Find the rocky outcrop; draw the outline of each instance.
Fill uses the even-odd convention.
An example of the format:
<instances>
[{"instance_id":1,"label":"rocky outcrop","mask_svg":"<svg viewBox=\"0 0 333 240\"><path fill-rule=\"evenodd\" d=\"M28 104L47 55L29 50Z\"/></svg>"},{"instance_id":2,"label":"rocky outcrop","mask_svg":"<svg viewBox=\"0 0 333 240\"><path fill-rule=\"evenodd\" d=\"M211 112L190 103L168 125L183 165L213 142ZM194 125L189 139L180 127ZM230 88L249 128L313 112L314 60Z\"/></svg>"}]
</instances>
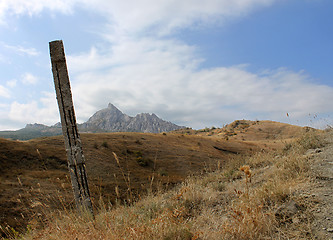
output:
<instances>
[{"instance_id":1,"label":"rocky outcrop","mask_svg":"<svg viewBox=\"0 0 333 240\"><path fill-rule=\"evenodd\" d=\"M41 124L35 123L33 124L27 124L25 128L25 129L36 130L44 130L49 128L48 126Z\"/></svg>"},{"instance_id":2,"label":"rocky outcrop","mask_svg":"<svg viewBox=\"0 0 333 240\"><path fill-rule=\"evenodd\" d=\"M136 132L155 133L172 131L178 129L182 128L182 127L167 121L164 121L154 114L144 113L138 114L134 117L129 116L123 113L117 108L113 104L109 103L108 107L97 112L86 122L80 125L79 127L81 131L89 131L94 132L98 130L108 132Z\"/></svg>"}]
</instances>

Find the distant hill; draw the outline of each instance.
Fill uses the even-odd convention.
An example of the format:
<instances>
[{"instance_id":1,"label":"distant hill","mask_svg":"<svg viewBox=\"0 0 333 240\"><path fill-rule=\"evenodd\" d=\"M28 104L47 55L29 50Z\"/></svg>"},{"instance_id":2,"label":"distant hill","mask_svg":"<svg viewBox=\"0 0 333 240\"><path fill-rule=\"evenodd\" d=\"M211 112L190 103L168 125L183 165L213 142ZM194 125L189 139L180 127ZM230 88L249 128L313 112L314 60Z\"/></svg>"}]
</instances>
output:
<instances>
[{"instance_id":1,"label":"distant hill","mask_svg":"<svg viewBox=\"0 0 333 240\"><path fill-rule=\"evenodd\" d=\"M276 147L276 142L278 141L279 145L283 145L288 141L307 132L312 131L314 132L319 130L309 127L303 127L272 121L265 120L261 121L239 120L235 120L235 121L220 128L215 127L196 130L190 128L186 128L173 131L173 133L189 135L203 136L227 140L251 142L261 146L261 147L274 146ZM283 142L279 141L277 140L283 140Z\"/></svg>"},{"instance_id":2,"label":"distant hill","mask_svg":"<svg viewBox=\"0 0 333 240\"><path fill-rule=\"evenodd\" d=\"M15 131L0 131L0 137L9 139L18 140L27 140L40 137L45 137L54 136L62 134L61 124L50 126L51 127L42 124L38 124L36 123L34 124L27 124L25 128Z\"/></svg>"},{"instance_id":3,"label":"distant hill","mask_svg":"<svg viewBox=\"0 0 333 240\"><path fill-rule=\"evenodd\" d=\"M80 132L98 133L101 132L132 132L155 133L168 132L179 129L185 128L164 120L163 120L154 114L144 113L137 114L134 118L123 113L117 108L113 104L109 103L107 108L98 111L90 117L88 121L82 124L77 124ZM62 133L61 124L59 123L52 126L48 126L36 123L34 124L27 124L25 128L15 131L0 131L0 137L9 139L20 140L27 140L40 137L44 137L60 135Z\"/></svg>"}]
</instances>

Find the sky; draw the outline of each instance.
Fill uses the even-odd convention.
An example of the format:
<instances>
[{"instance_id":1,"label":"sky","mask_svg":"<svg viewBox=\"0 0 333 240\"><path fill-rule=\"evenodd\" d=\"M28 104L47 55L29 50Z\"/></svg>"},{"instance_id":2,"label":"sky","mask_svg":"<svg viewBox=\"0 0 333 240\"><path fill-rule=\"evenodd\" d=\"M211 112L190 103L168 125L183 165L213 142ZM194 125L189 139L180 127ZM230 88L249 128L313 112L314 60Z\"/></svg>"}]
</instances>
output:
<instances>
[{"instance_id":1,"label":"sky","mask_svg":"<svg viewBox=\"0 0 333 240\"><path fill-rule=\"evenodd\" d=\"M219 128L237 119L270 120L311 127L322 128L333 125L333 27L333 0L185 0L180 1L170 0L0 0L0 130L14 130L22 128L29 123L52 125L60 121L54 86L49 53L49 42L61 39L64 44L76 115L78 124L87 121L92 114L112 103L123 112L131 116L141 113L154 113L162 119L197 129L214 126Z\"/></svg>"}]
</instances>

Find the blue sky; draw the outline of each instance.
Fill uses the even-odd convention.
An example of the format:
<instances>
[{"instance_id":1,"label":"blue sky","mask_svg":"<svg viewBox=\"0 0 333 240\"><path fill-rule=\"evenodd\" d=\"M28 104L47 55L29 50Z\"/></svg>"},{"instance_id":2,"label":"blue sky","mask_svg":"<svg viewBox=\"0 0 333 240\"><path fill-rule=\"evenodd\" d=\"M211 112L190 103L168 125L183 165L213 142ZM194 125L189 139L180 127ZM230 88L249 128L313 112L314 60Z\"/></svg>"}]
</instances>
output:
<instances>
[{"instance_id":1,"label":"blue sky","mask_svg":"<svg viewBox=\"0 0 333 240\"><path fill-rule=\"evenodd\" d=\"M133 115L143 112L153 112L162 118L178 124L198 128L214 126L220 127L236 119L271 120L316 127L332 126L333 100L333 43L332 14L333 2L329 0L208 0L204 2L196 0L173 1L169 0L152 1L79 0L1 0L0 5L0 130L23 128L28 123L55 124L59 119L50 65L48 42L61 38L64 42L78 123L84 122L95 112L111 102L126 114Z\"/></svg>"}]
</instances>

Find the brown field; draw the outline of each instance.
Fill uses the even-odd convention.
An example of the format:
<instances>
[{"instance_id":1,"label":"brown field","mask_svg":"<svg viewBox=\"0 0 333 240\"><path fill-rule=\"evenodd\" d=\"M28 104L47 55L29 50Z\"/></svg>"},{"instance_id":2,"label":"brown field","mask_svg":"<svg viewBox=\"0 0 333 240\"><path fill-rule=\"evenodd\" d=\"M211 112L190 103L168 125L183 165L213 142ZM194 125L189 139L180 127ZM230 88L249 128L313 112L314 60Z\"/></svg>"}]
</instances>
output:
<instances>
[{"instance_id":1,"label":"brown field","mask_svg":"<svg viewBox=\"0 0 333 240\"><path fill-rule=\"evenodd\" d=\"M198 175L224 167L237 159L248 157L261 152L268 152L280 150L297 137L309 131L309 128L304 128L268 121L242 121L232 123L221 129L206 129L197 131L189 129L160 134L124 133L81 134L83 149L86 159L87 173L94 206L98 205L101 199L111 205L122 203L129 204L152 192L162 191L182 182L189 175ZM15 141L0 139L0 213L0 226L10 226L19 231L23 231L32 221L43 222L43 216L40 209L46 208L64 210L71 208L73 204L71 188L68 174L67 163L62 136L58 136L22 141ZM114 157L113 152L119 157L120 167Z\"/></svg>"}]
</instances>

